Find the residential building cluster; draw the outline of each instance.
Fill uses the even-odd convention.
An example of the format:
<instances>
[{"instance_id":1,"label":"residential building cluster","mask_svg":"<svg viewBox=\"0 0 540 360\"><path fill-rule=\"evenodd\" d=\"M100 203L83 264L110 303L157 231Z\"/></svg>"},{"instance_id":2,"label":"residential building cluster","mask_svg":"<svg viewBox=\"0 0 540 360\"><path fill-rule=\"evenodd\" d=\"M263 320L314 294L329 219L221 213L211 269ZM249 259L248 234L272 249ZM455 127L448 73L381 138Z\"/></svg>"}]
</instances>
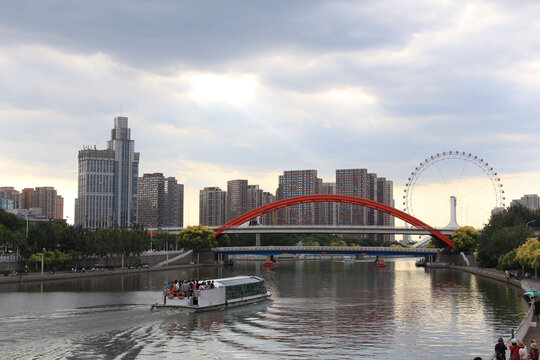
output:
<instances>
[{"instance_id":1,"label":"residential building cluster","mask_svg":"<svg viewBox=\"0 0 540 360\"><path fill-rule=\"evenodd\" d=\"M173 177L165 177L162 173L144 174L139 178L139 164L140 154L135 151L135 145L132 139L127 117L119 116L114 119L114 127L111 131L111 138L107 144L107 149L100 150L95 147L86 147L79 151L78 160L78 196L75 200L75 224L88 228L105 228L115 226L128 227L138 224L148 227L175 226L183 227L183 201L184 187Z\"/></svg>"},{"instance_id":2,"label":"residential building cluster","mask_svg":"<svg viewBox=\"0 0 540 360\"><path fill-rule=\"evenodd\" d=\"M394 207L393 192L393 182L368 171L367 169L338 169L336 173L336 182L324 182L317 174L317 170L295 170L285 171L278 179L278 187L275 194L260 189L258 185L249 185L247 180L240 179L228 181L226 191L216 187L206 187L200 191L200 223L209 226L219 226L241 214L260 206L274 201L302 195L323 194L337 194L355 196L377 201ZM394 218L389 214L361 206L345 203L319 202L299 204L282 208L263 215L257 220L264 225L371 225L394 226ZM393 240L393 235L368 235L383 240Z\"/></svg>"},{"instance_id":3,"label":"residential building cluster","mask_svg":"<svg viewBox=\"0 0 540 360\"><path fill-rule=\"evenodd\" d=\"M53 187L47 186L43 187L25 188L19 191L12 187L0 187L0 208L23 217L27 217L31 220L40 221L54 219L64 219L64 201L63 197L57 194L57 190Z\"/></svg>"},{"instance_id":4,"label":"residential building cluster","mask_svg":"<svg viewBox=\"0 0 540 360\"><path fill-rule=\"evenodd\" d=\"M527 194L518 199L512 200L510 204L510 206L522 205L523 206L528 208L532 210L536 210L540 209L540 199L539 195L535 194Z\"/></svg>"}]
</instances>

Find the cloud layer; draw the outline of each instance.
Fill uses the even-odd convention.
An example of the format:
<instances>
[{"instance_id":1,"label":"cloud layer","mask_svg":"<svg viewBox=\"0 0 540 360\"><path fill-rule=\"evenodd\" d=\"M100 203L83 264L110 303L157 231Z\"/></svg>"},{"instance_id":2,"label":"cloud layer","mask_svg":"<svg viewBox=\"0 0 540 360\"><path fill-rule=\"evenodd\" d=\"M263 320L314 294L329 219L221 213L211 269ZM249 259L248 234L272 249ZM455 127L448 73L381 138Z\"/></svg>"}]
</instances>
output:
<instances>
[{"instance_id":1,"label":"cloud layer","mask_svg":"<svg viewBox=\"0 0 540 360\"><path fill-rule=\"evenodd\" d=\"M56 186L66 198L66 214L71 216L76 193L77 151L87 144L105 148L114 115L127 114L137 150L141 152L141 172L160 172L176 177L190 189L190 223L198 222L197 190L206 186L225 186L228 179L245 178L275 192L278 174L287 169L317 169L324 180L331 181L337 168L364 168L395 181L396 201L410 171L428 155L449 150L464 150L488 159L504 179L523 179L512 189L506 184L508 198L519 198L524 192L538 193L539 145L540 48L535 37L540 31L540 6L533 1L514 6L506 2L462 1L419 1L408 4L398 1L360 2L335 1L255 2L246 1L218 2L134 1L116 2L27 1L0 3L0 120L3 136L0 145L0 186ZM531 173L534 181L515 175Z\"/></svg>"}]
</instances>

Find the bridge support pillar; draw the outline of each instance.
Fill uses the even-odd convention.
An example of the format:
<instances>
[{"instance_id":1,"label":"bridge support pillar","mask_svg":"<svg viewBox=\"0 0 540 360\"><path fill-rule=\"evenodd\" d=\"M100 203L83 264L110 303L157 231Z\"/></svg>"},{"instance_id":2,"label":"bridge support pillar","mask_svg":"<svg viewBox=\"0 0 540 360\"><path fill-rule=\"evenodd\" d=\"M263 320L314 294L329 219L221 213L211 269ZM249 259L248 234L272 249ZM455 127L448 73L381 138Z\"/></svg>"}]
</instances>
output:
<instances>
[{"instance_id":1,"label":"bridge support pillar","mask_svg":"<svg viewBox=\"0 0 540 360\"><path fill-rule=\"evenodd\" d=\"M256 242L255 246L259 247L260 245L261 247L260 240L260 233L257 233L256 236Z\"/></svg>"}]
</instances>

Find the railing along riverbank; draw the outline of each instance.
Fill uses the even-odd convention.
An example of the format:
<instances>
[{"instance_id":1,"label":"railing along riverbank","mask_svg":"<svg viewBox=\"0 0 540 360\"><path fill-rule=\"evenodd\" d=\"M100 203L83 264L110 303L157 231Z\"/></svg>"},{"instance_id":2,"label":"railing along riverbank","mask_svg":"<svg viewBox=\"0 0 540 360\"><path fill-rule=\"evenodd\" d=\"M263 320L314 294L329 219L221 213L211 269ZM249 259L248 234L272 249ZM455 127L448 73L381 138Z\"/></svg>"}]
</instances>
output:
<instances>
[{"instance_id":1,"label":"railing along riverbank","mask_svg":"<svg viewBox=\"0 0 540 360\"><path fill-rule=\"evenodd\" d=\"M450 268L458 269L464 271L474 274L483 276L519 287L525 292L533 288L527 280L520 280L510 279L506 280L505 274L500 271L496 270L480 269L482 268L459 266L450 266ZM530 306L525 317L518 326L513 333L513 338L523 340L529 331L534 312L533 306ZM491 360L496 359L496 353L494 352L487 358ZM506 347L509 347L511 341L511 337L505 340ZM526 303L524 299L522 300Z\"/></svg>"},{"instance_id":2,"label":"railing along riverbank","mask_svg":"<svg viewBox=\"0 0 540 360\"><path fill-rule=\"evenodd\" d=\"M38 273L32 273L26 274L20 273L16 276L11 275L0 277L0 284L37 282L46 281L68 280L72 280L84 278L123 275L128 275L138 273L173 270L174 269L193 268L216 267L220 267L224 264L208 264L203 263L199 264L189 264L155 267L131 269L127 268L114 270L108 269L93 271L88 270L84 272L67 272L45 273L42 275Z\"/></svg>"}]
</instances>

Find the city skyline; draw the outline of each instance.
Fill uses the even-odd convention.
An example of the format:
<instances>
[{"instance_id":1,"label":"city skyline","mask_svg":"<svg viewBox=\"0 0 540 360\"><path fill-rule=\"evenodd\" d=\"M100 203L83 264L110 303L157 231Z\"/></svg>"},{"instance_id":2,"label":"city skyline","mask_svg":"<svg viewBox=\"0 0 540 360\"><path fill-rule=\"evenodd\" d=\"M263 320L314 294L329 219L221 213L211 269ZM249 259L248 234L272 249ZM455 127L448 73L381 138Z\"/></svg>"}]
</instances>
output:
<instances>
[{"instance_id":1,"label":"city skyline","mask_svg":"<svg viewBox=\"0 0 540 360\"><path fill-rule=\"evenodd\" d=\"M141 154L139 174L163 172L185 185L184 225L197 224L199 191L207 186L225 189L228 179L245 179L274 194L278 186L278 176L285 170L317 169L324 182L335 181L334 169L366 168L393 181L395 206L400 210L400 195L412 170L427 157L445 151L465 151L486 159L496 169L505 187L507 201L540 192L540 163L537 159L540 107L536 100L540 92L540 51L535 47L540 7L536 2L521 2L519 7L502 2L419 2L338 3L329 1L254 3L236 0L224 8L218 3L188 3L134 4L130 2L91 4L54 1L46 3L0 3L0 66L0 125L5 136L0 144L0 186L27 187L53 186L64 198L64 213L72 223L77 192L77 152L86 145L104 150L111 118L128 116L137 151Z\"/></svg>"}]
</instances>

